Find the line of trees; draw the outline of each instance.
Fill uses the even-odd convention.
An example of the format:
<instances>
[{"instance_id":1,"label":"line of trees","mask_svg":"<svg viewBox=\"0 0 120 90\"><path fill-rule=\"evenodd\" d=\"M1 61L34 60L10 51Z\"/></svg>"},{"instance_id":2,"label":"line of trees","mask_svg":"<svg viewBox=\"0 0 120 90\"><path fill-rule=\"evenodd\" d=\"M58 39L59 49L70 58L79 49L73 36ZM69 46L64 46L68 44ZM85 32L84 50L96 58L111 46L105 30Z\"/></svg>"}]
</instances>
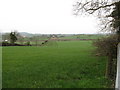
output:
<instances>
[{"instance_id":1,"label":"line of trees","mask_svg":"<svg viewBox=\"0 0 120 90\"><path fill-rule=\"evenodd\" d=\"M23 36L19 33L17 31L13 31L15 32L7 33L2 35L2 39L4 43L9 43L13 45L17 43L23 45L27 45L33 43L31 44L37 46L41 44L43 42L40 40L47 40L49 37L47 35L43 35L39 36L38 35L36 36L27 37Z\"/></svg>"}]
</instances>

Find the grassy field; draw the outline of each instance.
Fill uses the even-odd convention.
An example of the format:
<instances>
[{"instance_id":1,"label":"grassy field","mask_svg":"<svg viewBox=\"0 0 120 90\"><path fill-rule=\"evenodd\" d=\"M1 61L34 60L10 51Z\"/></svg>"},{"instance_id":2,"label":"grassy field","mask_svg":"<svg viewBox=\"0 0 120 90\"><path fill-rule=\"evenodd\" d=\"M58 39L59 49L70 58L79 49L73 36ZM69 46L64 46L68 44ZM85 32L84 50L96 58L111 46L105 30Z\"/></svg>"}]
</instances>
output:
<instances>
[{"instance_id":1,"label":"grassy field","mask_svg":"<svg viewBox=\"0 0 120 90\"><path fill-rule=\"evenodd\" d=\"M105 35L104 35L100 34L102 35L96 34L82 34L80 35L76 35L63 37L60 37L60 39L96 39L101 38L107 36Z\"/></svg>"},{"instance_id":2,"label":"grassy field","mask_svg":"<svg viewBox=\"0 0 120 90\"><path fill-rule=\"evenodd\" d=\"M106 58L104 57L96 57L91 54L91 51L95 50L94 49L94 48L91 41L65 41L67 42L61 41L63 42L57 42L57 44L55 45L45 46L39 47L41 46L25 46L7 47L3 47L3 54L2 52L3 58L3 88L106 88L107 86L107 81L104 76L105 70Z\"/></svg>"}]
</instances>

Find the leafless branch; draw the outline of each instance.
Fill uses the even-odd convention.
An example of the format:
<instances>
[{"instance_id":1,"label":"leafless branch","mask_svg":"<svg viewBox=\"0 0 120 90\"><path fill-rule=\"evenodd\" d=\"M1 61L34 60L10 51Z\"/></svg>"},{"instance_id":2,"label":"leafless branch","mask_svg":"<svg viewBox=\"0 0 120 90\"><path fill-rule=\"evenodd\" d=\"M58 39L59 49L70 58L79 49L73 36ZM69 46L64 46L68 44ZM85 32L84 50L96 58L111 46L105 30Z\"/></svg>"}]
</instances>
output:
<instances>
[{"instance_id":1,"label":"leafless branch","mask_svg":"<svg viewBox=\"0 0 120 90\"><path fill-rule=\"evenodd\" d=\"M114 1L112 0L86 0L86 3L85 1L77 2L76 6L75 4L74 7L74 13L75 15L82 14L86 14L84 15L89 14L87 15L92 14L93 16L93 14L97 16L100 21L102 22L102 26L105 26L103 27L102 27L102 31L108 28L113 28L111 27L110 26L114 20L111 15L111 13L114 9L115 5L119 2L115 0Z\"/></svg>"}]
</instances>

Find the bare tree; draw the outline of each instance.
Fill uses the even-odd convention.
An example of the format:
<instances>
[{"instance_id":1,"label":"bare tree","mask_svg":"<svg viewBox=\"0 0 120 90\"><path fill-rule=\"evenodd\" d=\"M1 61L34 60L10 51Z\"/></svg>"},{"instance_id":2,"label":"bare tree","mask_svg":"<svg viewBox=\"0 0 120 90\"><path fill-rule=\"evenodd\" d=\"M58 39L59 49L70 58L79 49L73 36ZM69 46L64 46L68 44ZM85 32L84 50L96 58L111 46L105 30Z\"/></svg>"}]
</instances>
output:
<instances>
[{"instance_id":1,"label":"bare tree","mask_svg":"<svg viewBox=\"0 0 120 90\"><path fill-rule=\"evenodd\" d=\"M82 14L89 15L91 14L97 16L101 23L101 30L107 31L111 31L113 33L117 34L117 40L116 40L116 36L115 38L111 37L106 39L100 40L95 43L99 51L97 52L102 52L103 54L106 50L107 51L106 55L104 55L108 57L108 61L106 62L108 62L106 66L107 66L106 71L106 76L109 78L111 78L112 72L113 66L112 68L114 61L113 63L114 57L113 57L116 53L114 52L117 52L117 45L120 41L120 0L80 0L76 2L74 6L74 14L77 15ZM115 45L114 42L115 44L115 40L116 41L117 41ZM114 48L113 46L114 45ZM110 54L107 54L108 53Z\"/></svg>"},{"instance_id":2,"label":"bare tree","mask_svg":"<svg viewBox=\"0 0 120 90\"><path fill-rule=\"evenodd\" d=\"M119 0L80 0L76 2L73 9L74 13L74 15L85 14L89 15L90 14L96 15L99 19L101 22L101 26L100 24L101 30L108 31L108 30L114 32L115 32L115 30L113 26L113 22L115 22L115 20L111 14L114 10L114 9L116 6L116 4L117 6L120 2ZM119 20L120 22L120 19Z\"/></svg>"},{"instance_id":3,"label":"bare tree","mask_svg":"<svg viewBox=\"0 0 120 90\"><path fill-rule=\"evenodd\" d=\"M2 39L3 41L7 40L10 41L10 37L9 33L4 33L6 34L2 35Z\"/></svg>"}]
</instances>

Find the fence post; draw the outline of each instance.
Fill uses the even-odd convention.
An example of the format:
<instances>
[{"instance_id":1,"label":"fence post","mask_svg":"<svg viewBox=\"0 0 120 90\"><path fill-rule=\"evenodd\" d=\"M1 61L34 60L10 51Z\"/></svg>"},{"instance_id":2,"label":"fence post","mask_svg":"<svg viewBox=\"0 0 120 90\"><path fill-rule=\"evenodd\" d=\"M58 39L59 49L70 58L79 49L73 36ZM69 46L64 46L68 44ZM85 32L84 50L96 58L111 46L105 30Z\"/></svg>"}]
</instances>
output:
<instances>
[{"instance_id":1,"label":"fence post","mask_svg":"<svg viewBox=\"0 0 120 90\"><path fill-rule=\"evenodd\" d=\"M116 89L120 90L120 43L118 44L117 53L117 69L116 82L115 87Z\"/></svg>"},{"instance_id":2,"label":"fence post","mask_svg":"<svg viewBox=\"0 0 120 90\"><path fill-rule=\"evenodd\" d=\"M2 89L2 46L0 46L0 90Z\"/></svg>"}]
</instances>

